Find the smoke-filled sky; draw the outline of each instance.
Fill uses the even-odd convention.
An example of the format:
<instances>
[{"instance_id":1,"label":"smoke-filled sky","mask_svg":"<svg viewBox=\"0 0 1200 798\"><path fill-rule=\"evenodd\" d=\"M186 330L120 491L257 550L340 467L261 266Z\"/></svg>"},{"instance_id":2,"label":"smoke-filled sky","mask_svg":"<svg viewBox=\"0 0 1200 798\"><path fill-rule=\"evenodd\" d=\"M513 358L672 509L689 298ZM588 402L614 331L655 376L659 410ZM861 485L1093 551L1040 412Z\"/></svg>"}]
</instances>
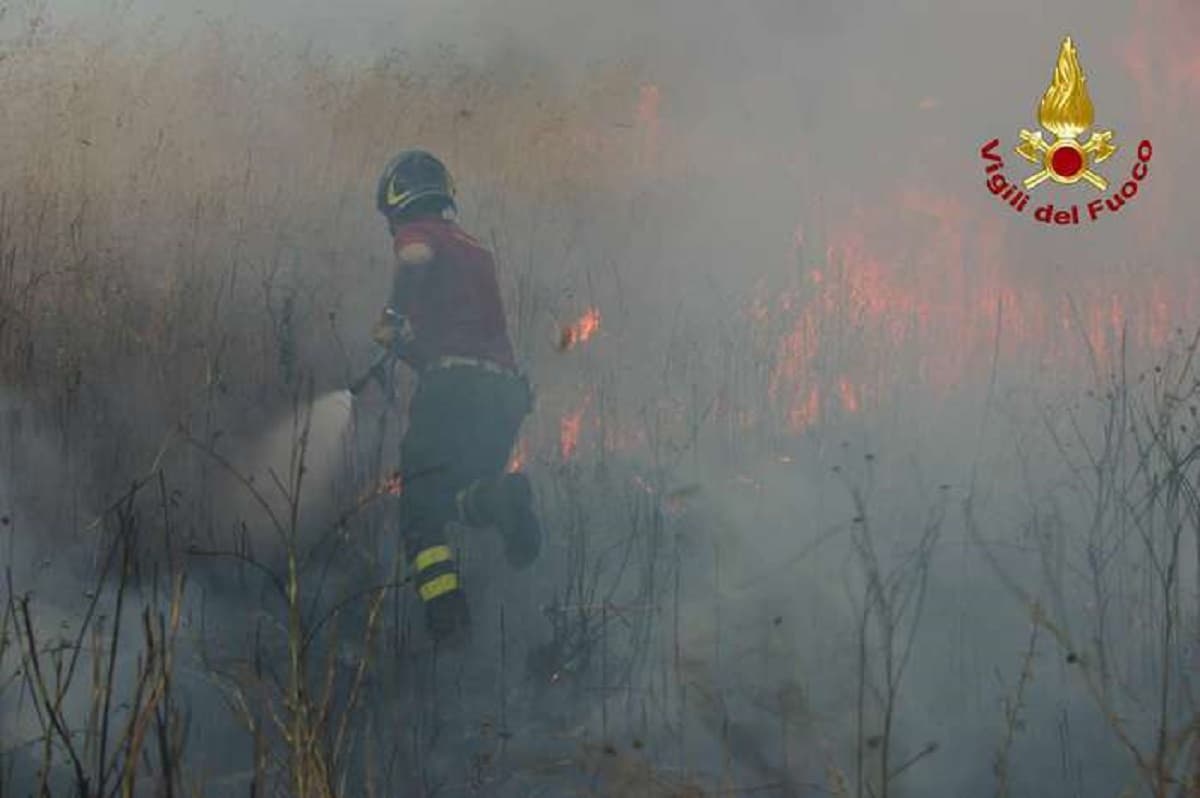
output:
<instances>
[{"instance_id":1,"label":"smoke-filled sky","mask_svg":"<svg viewBox=\"0 0 1200 798\"><path fill-rule=\"evenodd\" d=\"M904 180L911 189L929 185L956 193L971 211L1003 216L1004 210L982 191L978 144L998 135L1009 149L1019 127L1034 126L1033 109L1049 78L1058 43L1066 33L1075 37L1091 85L1099 123L1114 128L1125 148L1109 171L1127 169L1136 142L1165 107L1143 108L1135 61L1149 57L1149 76L1167 77L1197 13L1176 0L1130 0L1116 3L1034 0L994 3L923 0L902 1L760 0L733 3L708 0L611 0L604 3L554 0L355 0L334 4L309 0L240 3L229 0L126 0L98 5L77 0L59 0L49 5L50 18L60 23L79 21L86 26L157 22L167 31L209 20L228 20L341 56L376 58L396 49L416 51L451 45L460 57L483 58L509 47L545 60L546 69L578 77L597 65L631 61L663 86L663 122L694 132L701 143L688 159L739 162L738 147L778 160L803 154L812 163L804 184L781 195L746 199L745 205L798 202L794 194L830 191L868 201L880 185ZM1124 219L1073 243L1099 255L1128 233L1132 221ZM1017 237L1039 237L1046 230L1016 229Z\"/></svg>"},{"instance_id":2,"label":"smoke-filled sky","mask_svg":"<svg viewBox=\"0 0 1200 798\"><path fill-rule=\"evenodd\" d=\"M829 79L869 64L880 79L923 78L935 86L911 85L913 93L948 84L969 85L971 75L1012 75L1018 87L1022 65L1030 60L1044 65L1057 38L1069 32L1092 49L1092 68L1102 75L1100 52L1156 3L1132 0L1100 5L1083 1L1016 0L1008 3L954 2L947 0L906 0L894 3L877 0L752 0L737 3L708 0L612 0L603 3L547 0L354 0L335 4L306 0L242 3L231 0L49 0L49 17L57 22L80 21L87 25L158 21L174 26L208 20L230 20L250 24L342 54L377 55L390 48L453 43L469 54L514 42L545 54L562 67L624 57L682 60L698 82L725 75L784 74L813 66L814 57L825 61L821 76Z\"/></svg>"},{"instance_id":3,"label":"smoke-filled sky","mask_svg":"<svg viewBox=\"0 0 1200 798\"><path fill-rule=\"evenodd\" d=\"M354 0L345 3L114 0L100 4L58 0L47 7L53 24L139 37L152 47L213 20L281 45L367 62L400 50L420 56L448 48L455 59L502 68L511 53L524 65L554 76L567 96L590 75L620 64L653 89L653 104L622 98L623 115L597 124L652 130L658 150L653 179L658 191L677 198L651 222L662 228L663 256L646 269L677 294L702 281L732 293L789 267L794 240L821 254L832 239L854 247L861 274L877 261L888 280L869 289L887 313L945 315L947 298L928 304L929 291L954 276L964 281L959 309L995 307L1002 298L1026 318L1011 323L1041 329L1058 322L1062 297L1070 295L1090 312L1121 321L1155 312L1158 326L1184 324L1200 299L1200 286L1190 284L1195 235L1187 208L1188 163L1176 149L1185 145L1200 87L1200 56L1195 47L1200 11L1183 0L958 2L954 0L750 0L738 3L709 0L488 0ZM1012 153L1020 129L1037 127L1036 111L1064 34L1075 38L1096 111L1096 127L1113 130L1118 153L1096 169L1111 182L1108 193L1044 183L1020 216L988 192L980 146L998 137L1008 180L1017 181L1037 170ZM1064 230L1034 221L1033 210L1047 201L1061 208L1109 195L1126 181L1142 138L1154 139L1153 161L1140 194L1119 213ZM459 174L467 192L485 176Z\"/></svg>"},{"instance_id":4,"label":"smoke-filled sky","mask_svg":"<svg viewBox=\"0 0 1200 798\"><path fill-rule=\"evenodd\" d=\"M737 3L708 0L611 0L601 3L578 0L352 0L335 4L306 0L241 3L230 0L49 0L48 17L56 23L113 29L157 23L164 33L212 20L230 21L341 56L378 57L390 51L452 46L461 57L483 56L502 48L519 48L546 59L547 68L571 74L600 63L631 61L652 71L670 91L668 109L687 118L739 118L775 139L821 130L867 135L878 146L841 170L853 177L862 173L865 160L903 161L906 153L888 149L889 128L898 128L901 141L913 135L948 143L945 166L952 169L976 141L1033 124L1032 111L1049 75L1061 36L1074 35L1097 102L1098 121L1134 137L1137 90L1127 58L1139 31L1151 33L1142 55L1151 55L1194 25L1197 13L1179 0L1127 0L1099 5L1083 0L1018 0L1002 3L908 0L893 3L876 0L752 0Z\"/></svg>"},{"instance_id":5,"label":"smoke-filled sky","mask_svg":"<svg viewBox=\"0 0 1200 798\"><path fill-rule=\"evenodd\" d=\"M1085 324L1141 327L1136 340L1162 342L1161 330L1188 323L1200 299L1190 255L1196 242L1187 202L1188 161L1180 157L1200 91L1200 56L1195 47L1200 11L1183 0L958 2L954 0L751 0L737 3L708 0L567 0L355 0L345 3L120 0L96 6L75 0L49 3L51 22L110 33L153 30L150 46L214 20L282 45L368 62L398 50L421 56L442 51L501 75L513 61L555 77L568 98L577 82L617 65L633 69L654 94L621 98L617 117L596 124L653 133L658 151L651 183L672 200L655 206L663 251L653 264L629 265L666 288L665 302L693 293L710 296L714 283L728 296L793 267L793 241L802 241L819 259L834 240L866 281L867 309L878 317L991 313L1002 299L1009 307L1004 335L1028 350L1062 319L1067 298L1079 304ZM1111 182L1107 193L1043 183L1020 216L988 192L980 146L994 137L1001 141L1005 177L1015 182L1037 170L1012 153L1020 129L1037 127L1036 106L1051 77L1060 42L1068 33L1076 40L1100 128L1113 129L1118 153L1096 169ZM1154 139L1154 156L1142 191L1120 213L1064 230L1034 221L1033 210L1048 201L1061 208L1109 195L1126 181L1142 138ZM487 178L469 171L458 178L467 191ZM982 321L971 336L990 340L993 322ZM396 141L395 148L421 143L438 149L444 143Z\"/></svg>"}]
</instances>

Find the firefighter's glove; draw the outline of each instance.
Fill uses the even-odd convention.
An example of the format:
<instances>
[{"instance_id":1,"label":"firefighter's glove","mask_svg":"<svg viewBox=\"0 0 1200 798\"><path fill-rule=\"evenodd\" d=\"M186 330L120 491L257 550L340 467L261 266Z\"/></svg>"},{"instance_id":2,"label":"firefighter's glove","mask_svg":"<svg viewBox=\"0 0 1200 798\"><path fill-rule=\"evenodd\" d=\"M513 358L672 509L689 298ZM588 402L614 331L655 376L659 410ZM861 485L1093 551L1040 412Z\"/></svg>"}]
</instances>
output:
<instances>
[{"instance_id":1,"label":"firefighter's glove","mask_svg":"<svg viewBox=\"0 0 1200 798\"><path fill-rule=\"evenodd\" d=\"M419 551L413 561L414 580L418 594L425 606L427 630L436 643L455 642L465 637L470 625L469 611L465 597L461 589L457 570L451 550L447 545L435 545Z\"/></svg>"},{"instance_id":2,"label":"firefighter's glove","mask_svg":"<svg viewBox=\"0 0 1200 798\"><path fill-rule=\"evenodd\" d=\"M400 314L391 308L386 308L380 318L372 329L371 336L374 342L381 347L389 351L396 352L414 338L411 324L407 317Z\"/></svg>"}]
</instances>

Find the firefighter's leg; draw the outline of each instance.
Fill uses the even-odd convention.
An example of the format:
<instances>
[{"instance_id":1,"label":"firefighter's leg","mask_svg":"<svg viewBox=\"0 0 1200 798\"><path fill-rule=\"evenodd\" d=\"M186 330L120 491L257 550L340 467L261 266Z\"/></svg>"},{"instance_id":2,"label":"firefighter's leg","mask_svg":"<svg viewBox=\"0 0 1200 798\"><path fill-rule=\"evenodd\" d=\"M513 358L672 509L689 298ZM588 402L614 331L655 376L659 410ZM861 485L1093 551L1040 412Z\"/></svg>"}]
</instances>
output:
<instances>
[{"instance_id":1,"label":"firefighter's leg","mask_svg":"<svg viewBox=\"0 0 1200 798\"><path fill-rule=\"evenodd\" d=\"M422 548L411 561L417 582L417 590L425 608L426 624L429 633L436 642L447 642L465 637L470 627L470 616L468 606L459 579L459 575L452 550L447 544L441 543Z\"/></svg>"},{"instance_id":2,"label":"firefighter's leg","mask_svg":"<svg viewBox=\"0 0 1200 798\"><path fill-rule=\"evenodd\" d=\"M404 490L402 498L402 524L410 575L415 589L425 608L427 629L435 641L444 641L461 636L469 626L469 614L456 557L447 540L446 529L455 512L455 488L450 461L453 455L452 441L447 440L445 419L440 411L444 406L422 386L411 403L409 425L401 449Z\"/></svg>"},{"instance_id":3,"label":"firefighter's leg","mask_svg":"<svg viewBox=\"0 0 1200 798\"><path fill-rule=\"evenodd\" d=\"M523 568L535 561L540 551L542 533L533 505L533 493L528 477L522 473L504 473L521 425L529 407L527 388L523 383L505 376L484 373L474 378L479 382L474 395L488 397L489 401L480 403L474 409L470 426L475 458L472 479L459 490L456 497L458 516L463 522L473 526L495 526L504 540L506 557L513 567Z\"/></svg>"},{"instance_id":4,"label":"firefighter's leg","mask_svg":"<svg viewBox=\"0 0 1200 798\"><path fill-rule=\"evenodd\" d=\"M406 536L406 550L410 575L414 588L424 607L427 631L435 641L444 641L463 635L469 627L470 619L455 552L448 543L445 523L428 516L428 522L415 524Z\"/></svg>"},{"instance_id":5,"label":"firefighter's leg","mask_svg":"<svg viewBox=\"0 0 1200 798\"><path fill-rule=\"evenodd\" d=\"M506 557L512 566L519 569L527 567L536 560L540 552L541 538L540 523L534 511L532 489L528 477L522 473L506 473L496 477L477 479L458 494L457 501L461 518L468 524L481 527L494 526L504 539Z\"/></svg>"}]
</instances>

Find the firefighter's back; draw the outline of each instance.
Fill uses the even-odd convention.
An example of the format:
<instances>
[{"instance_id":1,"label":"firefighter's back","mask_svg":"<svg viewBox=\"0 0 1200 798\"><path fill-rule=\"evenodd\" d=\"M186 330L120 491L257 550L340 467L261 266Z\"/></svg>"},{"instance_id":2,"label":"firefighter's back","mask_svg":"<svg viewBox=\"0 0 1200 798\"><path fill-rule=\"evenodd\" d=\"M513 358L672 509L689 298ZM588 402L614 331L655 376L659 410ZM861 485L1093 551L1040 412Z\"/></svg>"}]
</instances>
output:
<instances>
[{"instance_id":1,"label":"firefighter's back","mask_svg":"<svg viewBox=\"0 0 1200 798\"><path fill-rule=\"evenodd\" d=\"M398 292L414 328L417 350L414 354L418 368L431 366L446 358L475 359L510 369L515 367L513 349L508 335L493 255L452 219L429 217L402 225L396 230L395 247L400 260L406 247L428 246L427 262L401 276L408 285Z\"/></svg>"}]
</instances>

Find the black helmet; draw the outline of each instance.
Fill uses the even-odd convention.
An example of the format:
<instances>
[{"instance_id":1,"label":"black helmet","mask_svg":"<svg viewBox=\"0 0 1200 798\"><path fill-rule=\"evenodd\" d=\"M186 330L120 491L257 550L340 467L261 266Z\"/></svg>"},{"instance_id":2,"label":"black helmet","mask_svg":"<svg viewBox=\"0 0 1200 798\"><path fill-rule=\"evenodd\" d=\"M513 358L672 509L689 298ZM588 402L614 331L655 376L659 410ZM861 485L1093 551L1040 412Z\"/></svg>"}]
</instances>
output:
<instances>
[{"instance_id":1,"label":"black helmet","mask_svg":"<svg viewBox=\"0 0 1200 798\"><path fill-rule=\"evenodd\" d=\"M440 200L442 208L456 209L453 180L443 163L430 153L423 150L407 150L397 155L389 161L380 177L377 189L377 210L386 217L391 218L412 208L417 202Z\"/></svg>"}]
</instances>

